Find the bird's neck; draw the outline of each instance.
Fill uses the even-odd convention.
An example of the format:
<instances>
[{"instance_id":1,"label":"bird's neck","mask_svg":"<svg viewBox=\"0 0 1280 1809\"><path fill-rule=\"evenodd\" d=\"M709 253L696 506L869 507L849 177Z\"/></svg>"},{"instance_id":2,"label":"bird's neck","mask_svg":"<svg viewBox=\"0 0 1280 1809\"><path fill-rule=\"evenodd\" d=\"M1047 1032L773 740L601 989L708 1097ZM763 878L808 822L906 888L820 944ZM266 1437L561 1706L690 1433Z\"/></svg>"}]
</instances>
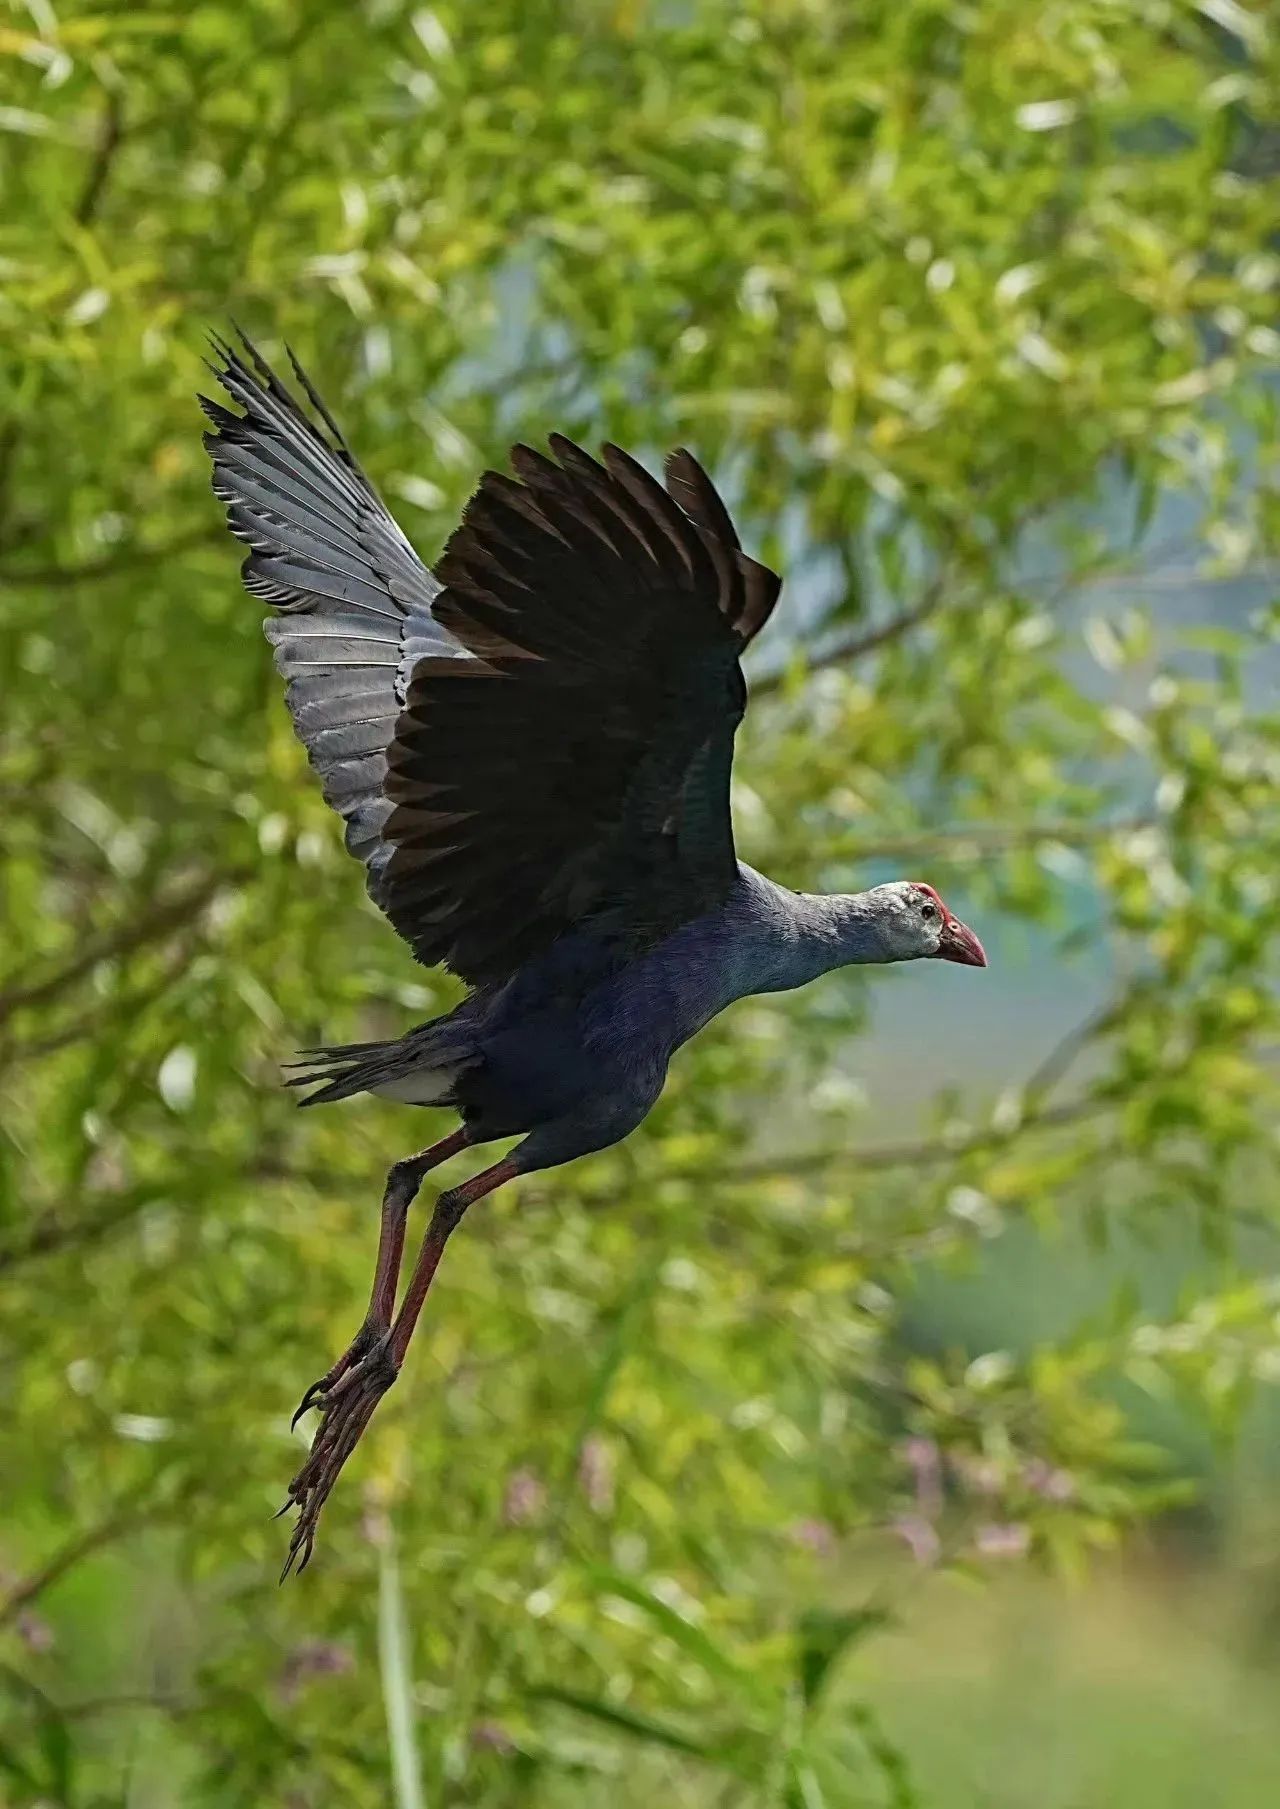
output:
<instances>
[{"instance_id":1,"label":"bird's neck","mask_svg":"<svg viewBox=\"0 0 1280 1809\"><path fill-rule=\"evenodd\" d=\"M771 941L769 982L757 990L780 991L799 987L829 971L853 964L883 962L892 958L885 936L883 901L872 892L848 894L811 894L784 892L782 888L773 888L781 907L774 918L780 932Z\"/></svg>"},{"instance_id":2,"label":"bird's neck","mask_svg":"<svg viewBox=\"0 0 1280 1809\"><path fill-rule=\"evenodd\" d=\"M792 984L799 985L830 971L853 964L881 964L894 959L887 937L882 897L873 892L846 894L797 894L799 936L795 960L798 977Z\"/></svg>"},{"instance_id":3,"label":"bird's neck","mask_svg":"<svg viewBox=\"0 0 1280 1809\"><path fill-rule=\"evenodd\" d=\"M887 959L882 934L882 903L869 894L839 895L797 894L740 864L738 884L719 910L690 922L621 968L592 990L586 1009L589 1023L614 1051L621 1045L648 1052L656 1043L675 1049L735 1000L755 994L794 990L836 967Z\"/></svg>"}]
</instances>

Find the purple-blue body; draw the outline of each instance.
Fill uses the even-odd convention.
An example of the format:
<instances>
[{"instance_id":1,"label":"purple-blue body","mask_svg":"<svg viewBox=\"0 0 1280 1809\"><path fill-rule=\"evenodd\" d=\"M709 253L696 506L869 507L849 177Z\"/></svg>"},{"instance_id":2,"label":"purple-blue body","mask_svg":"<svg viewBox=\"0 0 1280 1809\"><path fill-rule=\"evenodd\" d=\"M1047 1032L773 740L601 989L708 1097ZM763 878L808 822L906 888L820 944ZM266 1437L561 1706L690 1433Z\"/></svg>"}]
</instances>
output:
<instances>
[{"instance_id":1,"label":"purple-blue body","mask_svg":"<svg viewBox=\"0 0 1280 1809\"><path fill-rule=\"evenodd\" d=\"M351 1074L357 1085L406 1102L456 1104L476 1142L525 1132L515 1156L522 1171L552 1166L618 1141L641 1121L660 1095L672 1054L731 1002L749 995L793 989L840 965L905 958L894 947L894 916L883 908L897 886L850 896L797 895L743 864L724 904L619 966L607 940L588 928L573 932L499 988L477 992L453 1013L379 1049L374 1061L391 1072Z\"/></svg>"},{"instance_id":2,"label":"purple-blue body","mask_svg":"<svg viewBox=\"0 0 1280 1809\"><path fill-rule=\"evenodd\" d=\"M931 958L985 966L981 944L925 883L902 881L843 897L795 894L736 861L729 800L733 742L747 699L740 657L774 609L781 578L747 553L712 480L685 448L668 455L662 484L615 445L598 460L560 434L549 437L550 456L520 445L510 455L519 478L486 472L431 572L390 517L302 368L293 367L323 432L246 340L247 360L215 340L217 380L241 414L205 396L215 491L248 551L244 585L274 611L266 624L296 729L361 862L371 897L426 966L445 965L473 988L458 1009L393 1041L314 1049L291 1084L316 1086L307 1106L364 1093L459 1110L463 1125L390 1169L368 1312L353 1341L302 1399L323 1409L311 1454L289 1486L299 1514L284 1570L309 1559L320 1509L381 1396L396 1377L448 1239L468 1207L517 1175L563 1163L626 1137L659 1098L672 1054L728 1004L746 995L791 989L843 964ZM425 1175L464 1148L518 1135L515 1150L437 1197L409 1282L398 1295L408 1211Z\"/></svg>"}]
</instances>

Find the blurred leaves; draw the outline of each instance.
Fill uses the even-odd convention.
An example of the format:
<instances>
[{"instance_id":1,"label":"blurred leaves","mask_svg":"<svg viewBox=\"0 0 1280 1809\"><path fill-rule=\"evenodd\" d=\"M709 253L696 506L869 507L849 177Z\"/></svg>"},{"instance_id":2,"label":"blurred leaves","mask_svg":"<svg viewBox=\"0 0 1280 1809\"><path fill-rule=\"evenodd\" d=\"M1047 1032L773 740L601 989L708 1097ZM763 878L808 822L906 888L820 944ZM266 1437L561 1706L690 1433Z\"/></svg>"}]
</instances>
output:
<instances>
[{"instance_id":1,"label":"blurred leaves","mask_svg":"<svg viewBox=\"0 0 1280 1809\"><path fill-rule=\"evenodd\" d=\"M1136 1430L1134 1400L1176 1400L1225 1437L1280 1363L1274 1267L1280 731L1276 716L1277 422L1279 37L1262 5L1028 8L1021 0L648 4L255 0L172 11L31 1L0 24L0 625L0 845L6 869L0 979L0 1254L6 1503L0 1599L40 1613L49 1640L7 1632L0 1766L13 1803L349 1804L453 1803L915 1804L910 1765L861 1699L856 1660L930 1565L975 1572L1030 1556L1069 1571L1193 1491L1175 1459ZM279 1493L298 1456L287 1413L360 1313L382 1173L426 1132L380 1103L298 1118L274 1082L293 1046L394 1033L456 998L451 981L419 971L367 902L293 740L198 444L203 333L228 321L297 348L426 557L434 556L482 467L552 428L657 454L687 440L722 478L747 542L788 572L782 627L762 653L735 786L742 854L793 885L847 887L924 869L969 900L1006 964L1024 947L1080 985L1080 1019L1034 1072L992 1096L981 1068L955 1074L923 1123L869 1123L848 1063L873 997L866 976L739 1008L681 1055L659 1110L628 1144L501 1196L456 1244L426 1337L332 1510L305 1589L277 1593ZM926 1303L1033 1228L1148 1255L1191 1217L1201 1246L1178 1299L1125 1290L1090 1320L1047 1287L1022 1337L934 1332ZM874 984L890 1043L895 978Z\"/></svg>"}]
</instances>

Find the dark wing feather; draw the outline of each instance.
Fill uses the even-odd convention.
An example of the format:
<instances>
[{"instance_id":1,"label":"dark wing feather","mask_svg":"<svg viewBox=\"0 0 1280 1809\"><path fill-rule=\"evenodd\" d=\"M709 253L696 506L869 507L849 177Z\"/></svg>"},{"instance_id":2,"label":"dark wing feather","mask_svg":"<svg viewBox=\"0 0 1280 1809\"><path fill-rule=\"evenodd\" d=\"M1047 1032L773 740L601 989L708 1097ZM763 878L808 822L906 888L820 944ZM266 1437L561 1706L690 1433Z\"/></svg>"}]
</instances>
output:
<instances>
[{"instance_id":1,"label":"dark wing feather","mask_svg":"<svg viewBox=\"0 0 1280 1809\"><path fill-rule=\"evenodd\" d=\"M727 796L733 737L746 700L738 654L769 615L779 579L745 554L711 481L686 451L671 454L665 491L635 460L611 445L600 462L561 436L551 436L553 459L522 445L511 456L518 479L487 472L432 577L413 553L300 367L293 371L324 429L316 426L246 339L245 357L218 341L215 375L242 414L203 397L216 491L248 553L244 584L278 613L266 622L296 730L347 828L347 845L366 863L369 892L425 963L444 962L475 985L501 981L576 925L593 924L623 952L653 940L723 899L736 871Z\"/></svg>"},{"instance_id":2,"label":"dark wing feather","mask_svg":"<svg viewBox=\"0 0 1280 1809\"><path fill-rule=\"evenodd\" d=\"M387 793L397 805L384 830L395 849L381 876L378 899L424 963L444 962L476 984L502 980L572 927L594 924L624 952L643 946L721 901L736 875L728 796L733 737L746 701L738 655L768 614L779 591L778 577L742 554L729 517L709 480L686 451L669 461L670 495L635 460L610 445L601 464L560 436L552 436L555 462L525 446L512 450L520 482L487 472L436 569L444 588L432 607L436 619L476 657L471 664L427 659L417 666L388 757Z\"/></svg>"},{"instance_id":3,"label":"dark wing feather","mask_svg":"<svg viewBox=\"0 0 1280 1809\"><path fill-rule=\"evenodd\" d=\"M213 427L204 440L213 462L213 489L227 508L229 526L251 549L242 569L246 589L279 611L265 623L297 732L323 782L326 798L345 820L347 847L366 863L371 892L392 850L381 834L391 807L385 795L386 752L406 696L411 670L422 655L467 657L433 619L430 606L440 587L415 555L348 448L331 416L295 360L294 373L328 432L317 429L247 339L244 357L218 339L213 373L242 414L204 396L199 400Z\"/></svg>"}]
</instances>

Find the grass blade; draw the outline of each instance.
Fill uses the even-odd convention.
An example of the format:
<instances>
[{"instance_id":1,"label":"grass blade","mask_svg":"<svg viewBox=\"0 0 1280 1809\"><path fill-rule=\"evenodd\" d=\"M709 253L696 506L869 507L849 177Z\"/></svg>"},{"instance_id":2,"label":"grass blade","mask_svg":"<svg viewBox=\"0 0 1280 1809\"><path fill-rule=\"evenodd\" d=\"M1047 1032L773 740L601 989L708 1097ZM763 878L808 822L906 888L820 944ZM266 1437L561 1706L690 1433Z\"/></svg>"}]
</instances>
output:
<instances>
[{"instance_id":1,"label":"grass blade","mask_svg":"<svg viewBox=\"0 0 1280 1809\"><path fill-rule=\"evenodd\" d=\"M691 1734L649 1716L571 1689L552 1685L538 1685L527 1690L530 1699L569 1708L612 1729L656 1747L715 1762L719 1756L715 1749Z\"/></svg>"},{"instance_id":2,"label":"grass blade","mask_svg":"<svg viewBox=\"0 0 1280 1809\"><path fill-rule=\"evenodd\" d=\"M378 1609L378 1647L381 1682L390 1749L395 1809L426 1809L416 1731L407 1628L393 1532L388 1525L380 1550Z\"/></svg>"}]
</instances>

